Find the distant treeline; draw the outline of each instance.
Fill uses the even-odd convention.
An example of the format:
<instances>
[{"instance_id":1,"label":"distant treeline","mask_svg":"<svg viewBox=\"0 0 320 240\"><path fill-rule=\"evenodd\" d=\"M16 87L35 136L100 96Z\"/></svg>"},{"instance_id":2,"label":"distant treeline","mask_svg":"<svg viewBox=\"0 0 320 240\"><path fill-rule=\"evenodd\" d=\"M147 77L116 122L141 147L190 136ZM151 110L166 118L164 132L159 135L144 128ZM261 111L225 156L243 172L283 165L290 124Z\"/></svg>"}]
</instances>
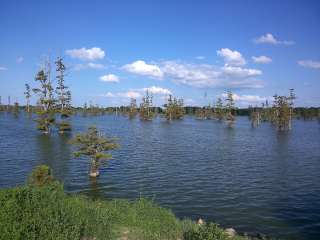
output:
<instances>
[{"instance_id":1,"label":"distant treeline","mask_svg":"<svg viewBox=\"0 0 320 240\"><path fill-rule=\"evenodd\" d=\"M86 109L83 107L72 107L74 113L82 113L85 111L90 114L97 115L107 113L120 113L118 114L125 113L123 114L130 112L130 106L108 107L102 107L96 106ZM312 120L318 117L320 112L320 107L295 107L293 110L295 118L299 119L308 120ZM190 106L186 106L182 108L184 108L185 114L190 115L196 115L198 111L208 107ZM251 108L236 108L234 111L235 115L240 116L250 116L251 112ZM167 108L161 107L151 107L151 111L156 114L165 114ZM14 105L10 106L6 105L0 105L0 112L9 110L9 112L14 112L16 107ZM26 110L27 106L19 106L19 110ZM36 111L37 107L30 105L30 109ZM137 108L137 112L139 112L139 108ZM214 108L211 109L214 110Z\"/></svg>"}]
</instances>

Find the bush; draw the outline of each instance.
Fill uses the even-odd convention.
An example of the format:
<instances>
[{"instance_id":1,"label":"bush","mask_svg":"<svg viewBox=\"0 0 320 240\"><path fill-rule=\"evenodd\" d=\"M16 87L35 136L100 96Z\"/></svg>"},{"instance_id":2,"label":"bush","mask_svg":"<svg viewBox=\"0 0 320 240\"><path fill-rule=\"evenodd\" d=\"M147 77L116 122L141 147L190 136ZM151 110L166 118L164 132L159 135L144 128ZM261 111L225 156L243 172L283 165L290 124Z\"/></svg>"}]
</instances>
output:
<instances>
[{"instance_id":1,"label":"bush","mask_svg":"<svg viewBox=\"0 0 320 240\"><path fill-rule=\"evenodd\" d=\"M30 177L29 176L29 181L28 181L30 185L38 186L42 186L50 184L54 182L54 178L52 174L51 170L48 166L44 165L40 165L33 170Z\"/></svg>"},{"instance_id":2,"label":"bush","mask_svg":"<svg viewBox=\"0 0 320 240\"><path fill-rule=\"evenodd\" d=\"M184 233L184 239L187 240L224 240L228 238L223 229L218 226L219 225L212 223L208 223L210 224L206 224L198 226L199 227L194 227L188 231Z\"/></svg>"}]
</instances>

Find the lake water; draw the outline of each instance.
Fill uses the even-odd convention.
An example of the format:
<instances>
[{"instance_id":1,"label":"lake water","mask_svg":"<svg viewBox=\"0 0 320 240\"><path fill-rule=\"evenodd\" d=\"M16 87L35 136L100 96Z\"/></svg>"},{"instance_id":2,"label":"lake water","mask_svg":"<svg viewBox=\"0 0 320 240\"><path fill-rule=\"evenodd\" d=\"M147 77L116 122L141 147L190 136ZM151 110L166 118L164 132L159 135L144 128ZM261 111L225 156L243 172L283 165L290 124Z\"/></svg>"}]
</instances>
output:
<instances>
[{"instance_id":1,"label":"lake water","mask_svg":"<svg viewBox=\"0 0 320 240\"><path fill-rule=\"evenodd\" d=\"M70 192L80 192L95 198L118 198L135 199L141 196L151 198L162 206L170 207L178 217L202 218L217 222L225 227L233 227L240 232L258 232L285 239L320 239L320 124L315 121L295 121L291 132L279 133L267 123L262 123L259 128L252 129L247 117L238 117L234 129L227 128L224 124L211 120L200 121L188 116L184 120L167 123L164 119L158 118L151 122L143 122L138 119L130 120L123 116L110 115L84 118L75 116L72 121L74 129L73 133L86 130L88 125L95 125L109 136L118 137L121 148L113 152L113 159L100 169L101 175L97 181L91 181L87 174L89 161L82 159L74 159L72 155L73 148L67 143L71 136L54 133L50 136L41 135L35 128L35 121L21 115L18 119L9 114L0 113L0 188L4 188L24 184L29 173L35 166L44 163L52 167L55 177L64 182L66 190Z\"/></svg>"}]
</instances>

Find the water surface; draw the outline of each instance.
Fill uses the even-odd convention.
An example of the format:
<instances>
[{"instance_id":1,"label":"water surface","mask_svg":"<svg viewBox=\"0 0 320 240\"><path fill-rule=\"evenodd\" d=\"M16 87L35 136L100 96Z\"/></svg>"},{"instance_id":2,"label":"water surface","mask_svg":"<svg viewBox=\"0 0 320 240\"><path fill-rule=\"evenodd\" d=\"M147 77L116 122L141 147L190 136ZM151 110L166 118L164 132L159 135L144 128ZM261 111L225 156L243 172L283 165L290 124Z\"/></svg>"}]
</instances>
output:
<instances>
[{"instance_id":1,"label":"water surface","mask_svg":"<svg viewBox=\"0 0 320 240\"><path fill-rule=\"evenodd\" d=\"M320 124L315 121L294 121L292 132L278 133L268 123L264 123L258 128L252 129L247 117L238 117L235 127L231 129L216 121L200 121L190 117L170 123L158 118L151 122L143 122L138 119L130 120L123 116L110 115L94 117L73 116L74 133L83 131L90 125L95 125L109 136L118 137L121 148L113 153L114 159L101 168L101 175L96 182L87 177L88 163L87 159L75 159L72 155L73 148L67 143L71 136L54 133L50 136L41 135L35 128L35 123L31 118L21 116L17 118L9 114L1 113L0 118L0 189L23 184L32 168L44 162L53 168L54 174L58 179L64 182L67 191L84 193L95 198L120 198L135 199L141 196L151 198L162 206L171 208L177 216L195 218L201 217L218 223L225 227L232 227L241 232L259 232L285 239L319 239L320 233Z\"/></svg>"}]
</instances>

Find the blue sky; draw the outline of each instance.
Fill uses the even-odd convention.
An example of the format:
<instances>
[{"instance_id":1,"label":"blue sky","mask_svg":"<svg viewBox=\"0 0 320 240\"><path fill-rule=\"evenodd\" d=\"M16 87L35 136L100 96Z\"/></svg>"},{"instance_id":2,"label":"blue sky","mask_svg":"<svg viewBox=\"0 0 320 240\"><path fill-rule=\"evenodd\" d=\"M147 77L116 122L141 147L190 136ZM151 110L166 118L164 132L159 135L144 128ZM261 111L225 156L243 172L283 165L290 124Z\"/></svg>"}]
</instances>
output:
<instances>
[{"instance_id":1,"label":"blue sky","mask_svg":"<svg viewBox=\"0 0 320 240\"><path fill-rule=\"evenodd\" d=\"M34 77L45 57L49 56L53 60L59 55L63 56L68 69L66 81L72 91L74 105L82 105L86 102L108 106L129 104L130 97L136 97L139 101L145 90L149 89L153 94L156 105L163 104L168 94L185 98L185 105L211 104L228 90L234 91L238 107L243 107L249 104L258 104L276 94L287 94L289 88L295 88L297 96L296 105L303 106L320 106L320 2L315 0L297 1L292 0L272 1L208 1L166 1L31 1L17 1L13 0L0 2L0 94L5 104L8 95L24 104L23 92L25 83L36 86Z\"/></svg>"}]
</instances>

